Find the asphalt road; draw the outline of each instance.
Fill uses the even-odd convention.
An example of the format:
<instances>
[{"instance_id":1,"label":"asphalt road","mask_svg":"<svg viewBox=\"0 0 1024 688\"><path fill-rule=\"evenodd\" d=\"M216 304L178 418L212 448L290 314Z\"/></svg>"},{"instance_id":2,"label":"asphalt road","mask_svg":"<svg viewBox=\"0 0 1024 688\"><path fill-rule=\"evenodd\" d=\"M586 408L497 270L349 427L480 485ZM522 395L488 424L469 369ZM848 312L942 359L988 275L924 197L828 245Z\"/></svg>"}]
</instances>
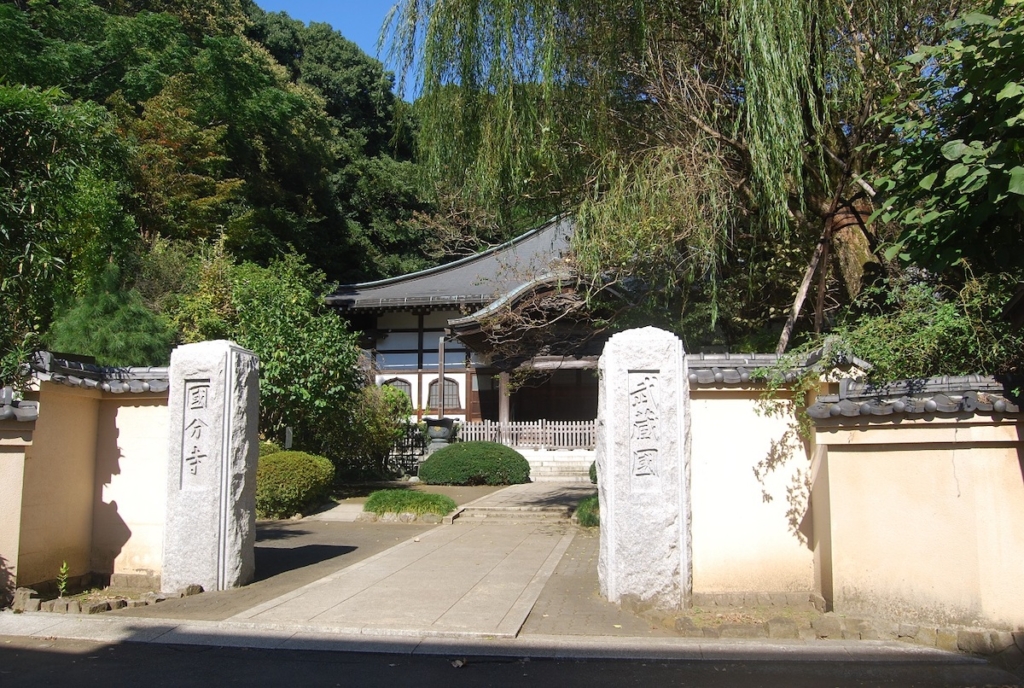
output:
<instances>
[{"instance_id":1,"label":"asphalt road","mask_svg":"<svg viewBox=\"0 0 1024 688\"><path fill-rule=\"evenodd\" d=\"M428 656L330 652L262 650L195 646L124 644L109 645L82 641L0 636L0 685L4 688L120 687L263 686L300 686L304 688L348 686L403 686L456 688L462 686L528 686L536 688L647 686L766 687L774 688L879 686L920 687L1008 686L1020 684L1012 675L985 664L955 664L923 660L889 662L565 660L496 657Z\"/></svg>"}]
</instances>

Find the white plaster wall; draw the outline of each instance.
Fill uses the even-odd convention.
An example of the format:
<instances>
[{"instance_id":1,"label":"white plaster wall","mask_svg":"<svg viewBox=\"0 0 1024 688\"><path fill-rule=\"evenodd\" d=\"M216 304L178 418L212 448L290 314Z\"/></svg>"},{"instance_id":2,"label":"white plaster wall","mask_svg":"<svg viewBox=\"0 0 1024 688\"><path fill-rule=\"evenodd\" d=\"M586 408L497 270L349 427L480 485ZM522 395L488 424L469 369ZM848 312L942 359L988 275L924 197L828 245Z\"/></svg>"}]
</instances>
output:
<instances>
[{"instance_id":1,"label":"white plaster wall","mask_svg":"<svg viewBox=\"0 0 1024 688\"><path fill-rule=\"evenodd\" d=\"M40 410L31 445L25 455L18 567L19 584L27 585L55 579L64 561L68 564L70 577L79 576L91 572L91 552L96 435L97 420L100 392L71 388L51 383L41 383L38 394Z\"/></svg>"},{"instance_id":2,"label":"white plaster wall","mask_svg":"<svg viewBox=\"0 0 1024 688\"><path fill-rule=\"evenodd\" d=\"M1004 423L988 428L971 423L947 433L941 423L913 422L819 438L830 443L826 457L830 520L819 539L828 539L831 550L831 574L835 611L854 613L869 611L899 619L1012 628L1024 626L1024 597L1019 588L1024 565L1024 465L1018 446L1001 443L1007 432L1020 432L1014 424ZM907 436L969 437L970 441L903 443ZM888 444L865 444L868 434Z\"/></svg>"},{"instance_id":3,"label":"white plaster wall","mask_svg":"<svg viewBox=\"0 0 1024 688\"><path fill-rule=\"evenodd\" d=\"M814 589L813 552L790 532L787 520L786 486L797 468L810 468L802 446L783 469L769 476L764 486L755 479L753 468L770 450L772 440L780 437L787 427L784 419L762 417L755 412L759 390L691 390L691 484L693 589L694 593L808 591ZM771 502L764 502L762 486L774 497Z\"/></svg>"},{"instance_id":4,"label":"white plaster wall","mask_svg":"<svg viewBox=\"0 0 1024 688\"><path fill-rule=\"evenodd\" d=\"M93 535L93 567L96 572L143 575L156 575L160 574L165 516L169 416L166 394L144 398L140 395L106 396L100 405L97 447L96 500Z\"/></svg>"},{"instance_id":5,"label":"white plaster wall","mask_svg":"<svg viewBox=\"0 0 1024 688\"><path fill-rule=\"evenodd\" d=\"M24 472L24 457L26 448L31 442L34 424L14 421L0 421L0 601L7 594L12 593L16 583L18 557L20 545L20 530Z\"/></svg>"}]
</instances>

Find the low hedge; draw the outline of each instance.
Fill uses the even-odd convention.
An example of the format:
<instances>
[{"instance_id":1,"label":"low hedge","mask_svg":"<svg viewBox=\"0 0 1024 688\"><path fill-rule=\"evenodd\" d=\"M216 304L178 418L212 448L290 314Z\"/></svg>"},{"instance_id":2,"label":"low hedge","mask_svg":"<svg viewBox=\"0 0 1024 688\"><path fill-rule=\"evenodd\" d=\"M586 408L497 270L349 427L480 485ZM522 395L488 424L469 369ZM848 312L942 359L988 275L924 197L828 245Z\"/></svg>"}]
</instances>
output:
<instances>
[{"instance_id":1,"label":"low hedge","mask_svg":"<svg viewBox=\"0 0 1024 688\"><path fill-rule=\"evenodd\" d=\"M445 495L426 493L403 489L390 489L376 491L370 494L364 506L364 511L381 515L385 513L413 513L419 515L431 513L441 516L445 516L457 507L455 501Z\"/></svg>"},{"instance_id":2,"label":"low hedge","mask_svg":"<svg viewBox=\"0 0 1024 688\"><path fill-rule=\"evenodd\" d=\"M285 518L320 505L329 494L334 479L334 465L324 457L296 451L281 451L260 457L257 468L256 493L256 504L257 516L264 518Z\"/></svg>"},{"instance_id":3,"label":"low hedge","mask_svg":"<svg viewBox=\"0 0 1024 688\"><path fill-rule=\"evenodd\" d=\"M496 443L473 441L452 444L433 453L419 468L419 478L426 484L460 485L509 485L529 482L530 468L528 461L520 454L511 448Z\"/></svg>"}]
</instances>

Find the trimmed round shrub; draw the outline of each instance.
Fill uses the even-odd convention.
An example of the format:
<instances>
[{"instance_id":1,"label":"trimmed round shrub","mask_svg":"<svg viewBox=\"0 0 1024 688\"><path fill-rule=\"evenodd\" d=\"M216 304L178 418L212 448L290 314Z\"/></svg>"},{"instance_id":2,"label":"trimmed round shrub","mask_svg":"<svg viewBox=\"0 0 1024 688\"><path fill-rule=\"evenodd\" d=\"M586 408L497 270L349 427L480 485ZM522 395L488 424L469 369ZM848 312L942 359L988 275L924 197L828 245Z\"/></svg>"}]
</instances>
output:
<instances>
[{"instance_id":1,"label":"trimmed round shrub","mask_svg":"<svg viewBox=\"0 0 1024 688\"><path fill-rule=\"evenodd\" d=\"M272 441L261 441L259 444L259 456L262 457L283 451L282 447Z\"/></svg>"},{"instance_id":2,"label":"trimmed round shrub","mask_svg":"<svg viewBox=\"0 0 1024 688\"><path fill-rule=\"evenodd\" d=\"M530 467L528 462L521 454L510 448L500 444L489 442L462 442L452 444L433 453L419 468L419 478L426 484L457 485L509 485L529 482Z\"/></svg>"},{"instance_id":3,"label":"trimmed round shrub","mask_svg":"<svg viewBox=\"0 0 1024 688\"><path fill-rule=\"evenodd\" d=\"M334 465L324 457L296 451L281 451L260 457L257 469L256 504L257 515L262 518L285 518L320 505L328 496L334 477Z\"/></svg>"}]
</instances>

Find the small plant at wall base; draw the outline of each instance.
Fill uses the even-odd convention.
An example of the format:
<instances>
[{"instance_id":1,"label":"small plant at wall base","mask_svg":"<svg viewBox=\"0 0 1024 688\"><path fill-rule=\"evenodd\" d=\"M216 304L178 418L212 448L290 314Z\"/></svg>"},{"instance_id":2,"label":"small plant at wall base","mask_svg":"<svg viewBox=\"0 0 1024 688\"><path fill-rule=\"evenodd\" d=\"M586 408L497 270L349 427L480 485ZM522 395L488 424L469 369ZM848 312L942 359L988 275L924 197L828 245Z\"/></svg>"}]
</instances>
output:
<instances>
[{"instance_id":1,"label":"small plant at wall base","mask_svg":"<svg viewBox=\"0 0 1024 688\"><path fill-rule=\"evenodd\" d=\"M69 571L69 567L66 561L63 561L56 578L56 583L59 597L63 598L67 591Z\"/></svg>"},{"instance_id":2,"label":"small plant at wall base","mask_svg":"<svg viewBox=\"0 0 1024 688\"><path fill-rule=\"evenodd\" d=\"M381 515L385 513L412 513L417 515L430 514L445 516L456 508L456 503L451 498L444 495L419 492L402 489L376 491L370 494L364 506L364 511Z\"/></svg>"}]
</instances>

